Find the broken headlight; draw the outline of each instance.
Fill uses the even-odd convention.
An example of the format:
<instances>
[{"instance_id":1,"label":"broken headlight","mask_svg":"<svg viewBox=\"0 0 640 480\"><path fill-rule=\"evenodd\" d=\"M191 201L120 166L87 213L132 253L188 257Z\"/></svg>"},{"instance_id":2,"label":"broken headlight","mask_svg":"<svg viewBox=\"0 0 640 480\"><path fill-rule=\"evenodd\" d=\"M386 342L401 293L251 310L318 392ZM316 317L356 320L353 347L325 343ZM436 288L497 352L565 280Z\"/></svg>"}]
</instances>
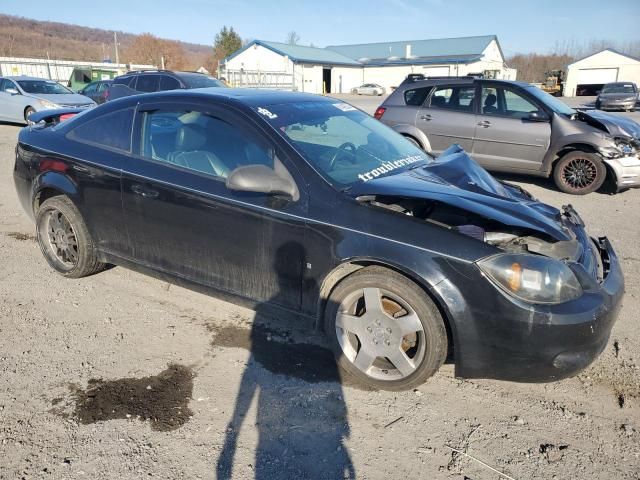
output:
<instances>
[{"instance_id":1,"label":"broken headlight","mask_svg":"<svg viewBox=\"0 0 640 480\"><path fill-rule=\"evenodd\" d=\"M527 254L513 254L508 253L491 256L478 262L480 268L494 283L513 296L530 303L557 304L572 300L582 295L582 288L578 280L570 268L560 261L542 256Z\"/></svg>"}]
</instances>

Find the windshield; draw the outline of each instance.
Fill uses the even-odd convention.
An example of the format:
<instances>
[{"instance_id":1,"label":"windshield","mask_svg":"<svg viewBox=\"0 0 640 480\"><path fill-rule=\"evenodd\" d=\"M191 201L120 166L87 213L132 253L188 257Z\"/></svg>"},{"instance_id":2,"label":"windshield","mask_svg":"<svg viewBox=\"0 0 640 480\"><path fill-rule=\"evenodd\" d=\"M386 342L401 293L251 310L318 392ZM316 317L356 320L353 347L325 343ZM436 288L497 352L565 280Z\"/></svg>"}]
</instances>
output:
<instances>
[{"instance_id":1,"label":"windshield","mask_svg":"<svg viewBox=\"0 0 640 480\"><path fill-rule=\"evenodd\" d=\"M52 80L20 80L18 83L24 92L31 94L72 94L72 91Z\"/></svg>"},{"instance_id":2,"label":"windshield","mask_svg":"<svg viewBox=\"0 0 640 480\"><path fill-rule=\"evenodd\" d=\"M382 176L394 174L407 169L430 163L433 159L400 135L365 113L348 104L341 102L318 101L293 103L258 107L254 109L283 134L294 147L321 175L338 188L345 188L359 182L366 182Z\"/></svg>"},{"instance_id":3,"label":"windshield","mask_svg":"<svg viewBox=\"0 0 640 480\"><path fill-rule=\"evenodd\" d=\"M573 109L560 100L537 87L533 86L529 86L525 87L528 92L540 101L546 106L552 110L556 113L566 115L572 115L578 112Z\"/></svg>"},{"instance_id":4,"label":"windshield","mask_svg":"<svg viewBox=\"0 0 640 480\"><path fill-rule=\"evenodd\" d=\"M634 84L609 84L604 86L601 93L627 93L632 94L636 92Z\"/></svg>"},{"instance_id":5,"label":"windshield","mask_svg":"<svg viewBox=\"0 0 640 480\"><path fill-rule=\"evenodd\" d=\"M196 88L219 87L227 87L224 83L212 77L206 75L194 73L192 74L180 74L180 77L185 84L186 84L188 88Z\"/></svg>"}]
</instances>

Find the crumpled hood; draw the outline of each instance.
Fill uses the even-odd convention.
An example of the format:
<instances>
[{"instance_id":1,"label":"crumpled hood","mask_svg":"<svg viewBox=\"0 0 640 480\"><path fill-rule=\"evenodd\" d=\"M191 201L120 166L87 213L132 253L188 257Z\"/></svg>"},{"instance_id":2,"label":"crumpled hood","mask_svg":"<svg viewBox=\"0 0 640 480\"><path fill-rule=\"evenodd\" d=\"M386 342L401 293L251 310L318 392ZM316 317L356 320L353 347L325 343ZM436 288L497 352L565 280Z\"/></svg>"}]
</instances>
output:
<instances>
[{"instance_id":1,"label":"crumpled hood","mask_svg":"<svg viewBox=\"0 0 640 480\"><path fill-rule=\"evenodd\" d=\"M34 98L41 99L61 105L85 105L95 103L91 99L85 96L78 94L28 94Z\"/></svg>"},{"instance_id":2,"label":"crumpled hood","mask_svg":"<svg viewBox=\"0 0 640 480\"><path fill-rule=\"evenodd\" d=\"M587 112L579 110L578 115L595 122L598 122L603 130L607 131L612 137L631 137L636 140L640 140L640 124L626 117L603 112L599 110L591 110Z\"/></svg>"},{"instance_id":3,"label":"crumpled hood","mask_svg":"<svg viewBox=\"0 0 640 480\"><path fill-rule=\"evenodd\" d=\"M518 187L499 182L471 158L459 145L455 144L448 148L431 164L411 170L407 170L398 174L379 177L375 179L352 186L348 193L355 197L366 195L378 195L425 199L441 202L511 226L529 229L546 234L559 241L570 240L572 236L567 228L563 226L561 213L558 209L540 202Z\"/></svg>"}]
</instances>

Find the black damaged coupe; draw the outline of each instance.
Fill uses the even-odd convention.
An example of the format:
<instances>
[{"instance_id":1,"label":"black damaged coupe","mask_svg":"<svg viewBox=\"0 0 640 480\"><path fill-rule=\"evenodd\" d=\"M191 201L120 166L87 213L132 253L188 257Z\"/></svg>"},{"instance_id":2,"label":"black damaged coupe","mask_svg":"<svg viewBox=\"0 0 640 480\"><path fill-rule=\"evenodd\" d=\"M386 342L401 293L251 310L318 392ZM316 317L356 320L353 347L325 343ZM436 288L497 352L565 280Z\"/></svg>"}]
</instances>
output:
<instances>
[{"instance_id":1,"label":"black damaged coupe","mask_svg":"<svg viewBox=\"0 0 640 480\"><path fill-rule=\"evenodd\" d=\"M72 110L35 113L19 137L14 174L16 188L24 209L35 218L38 242L48 263L63 276L76 278L96 273L107 264L123 265L245 303L274 305L295 313L301 322L308 318L327 335L342 368L365 384L391 390L413 388L434 374L449 355L459 377L545 382L571 376L591 363L606 345L623 296L624 282L619 262L607 238L589 238L578 214L568 205L560 210L540 202L520 188L496 180L455 145L434 159L364 112L338 100L306 94L235 89L202 89L127 97L81 113Z\"/></svg>"}]
</instances>

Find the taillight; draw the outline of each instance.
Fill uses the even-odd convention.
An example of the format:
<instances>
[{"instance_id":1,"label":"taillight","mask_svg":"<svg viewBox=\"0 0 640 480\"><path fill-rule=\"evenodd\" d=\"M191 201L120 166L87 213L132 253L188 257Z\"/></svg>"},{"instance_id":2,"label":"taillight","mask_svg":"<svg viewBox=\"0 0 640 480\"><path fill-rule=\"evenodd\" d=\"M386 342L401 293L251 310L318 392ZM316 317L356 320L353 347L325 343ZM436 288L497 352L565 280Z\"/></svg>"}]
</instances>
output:
<instances>
[{"instance_id":1,"label":"taillight","mask_svg":"<svg viewBox=\"0 0 640 480\"><path fill-rule=\"evenodd\" d=\"M73 117L74 115L75 117L76 113L68 113L70 114L66 114L60 115L59 120L61 122Z\"/></svg>"},{"instance_id":2,"label":"taillight","mask_svg":"<svg viewBox=\"0 0 640 480\"><path fill-rule=\"evenodd\" d=\"M386 108L384 107L378 107L375 112L374 114L374 118L378 120L380 120L384 114L386 110Z\"/></svg>"}]
</instances>

